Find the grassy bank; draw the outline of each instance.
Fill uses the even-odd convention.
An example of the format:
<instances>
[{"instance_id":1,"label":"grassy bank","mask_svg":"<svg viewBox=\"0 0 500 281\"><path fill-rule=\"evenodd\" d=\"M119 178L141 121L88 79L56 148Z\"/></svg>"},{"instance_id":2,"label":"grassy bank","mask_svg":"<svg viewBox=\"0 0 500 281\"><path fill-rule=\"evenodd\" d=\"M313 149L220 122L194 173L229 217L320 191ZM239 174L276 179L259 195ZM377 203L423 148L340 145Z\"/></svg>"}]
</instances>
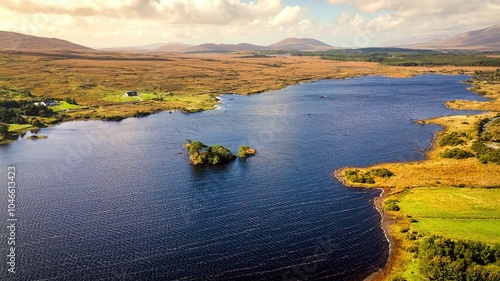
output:
<instances>
[{"instance_id":1,"label":"grassy bank","mask_svg":"<svg viewBox=\"0 0 500 281\"><path fill-rule=\"evenodd\" d=\"M387 194L381 208L393 224L385 228L392 238L394 254L393 259L383 275L379 275L375 280L428 280L430 273L426 271L429 265L423 254L418 253L419 246L434 235L458 241L474 241L494 245L500 242L500 165L495 162L496 150L487 148L488 157L484 157L483 151L476 148L482 144L488 144L498 135L496 120L484 129L484 124L498 116L500 109L500 80L485 76L477 75L471 90L492 99L484 102L470 101L451 101L447 103L450 108L485 110L484 114L468 116L452 116L420 121L421 124L435 123L442 126L443 130L437 134L432 148L427 154L427 160L404 163L384 163L365 168L344 168L336 171L336 176L349 186L369 188L383 188ZM383 174L391 176L382 176L375 171L388 171Z\"/></svg>"}]
</instances>

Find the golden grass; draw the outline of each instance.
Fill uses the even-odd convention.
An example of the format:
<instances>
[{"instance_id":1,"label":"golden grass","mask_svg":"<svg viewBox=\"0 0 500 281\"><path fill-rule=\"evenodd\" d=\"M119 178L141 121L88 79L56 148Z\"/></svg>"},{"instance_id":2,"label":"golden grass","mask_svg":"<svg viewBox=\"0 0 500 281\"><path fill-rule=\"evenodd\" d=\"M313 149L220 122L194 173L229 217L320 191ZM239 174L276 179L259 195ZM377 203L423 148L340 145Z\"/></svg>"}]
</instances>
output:
<instances>
[{"instance_id":1,"label":"golden grass","mask_svg":"<svg viewBox=\"0 0 500 281\"><path fill-rule=\"evenodd\" d=\"M0 57L0 87L17 91L30 90L35 97L63 99L67 97L75 98L81 106L100 107L99 111L104 114L91 114L94 110L83 110L79 113L69 115L96 118L101 115L116 115L117 108L122 116L133 116L138 108L151 112L168 109L183 108L193 110L200 109L212 109L216 102L215 96L226 93L235 93L244 95L279 89L302 82L331 78L344 78L365 75L380 75L396 77L406 77L424 73L440 72L445 73L472 72L472 68L447 67L443 69L382 66L376 63L360 62L340 62L325 60L315 57L274 56L264 57L252 57L247 54L159 55L146 55L111 53L62 53L52 52L40 53L4 52ZM178 99L126 98L122 96L128 90L136 90L141 94L151 97L165 97L173 94ZM482 70L493 69L486 67Z\"/></svg>"},{"instance_id":2,"label":"golden grass","mask_svg":"<svg viewBox=\"0 0 500 281\"><path fill-rule=\"evenodd\" d=\"M388 178L377 178L377 182L372 185L349 183L348 185L389 188L395 191L410 187L437 186L452 186L491 187L500 185L500 166L495 164L481 164L476 158L462 159L463 160L441 158L440 153L451 147L440 147L435 143L433 148L427 155L428 159L424 161L420 161L403 163L387 163L379 164L366 168L361 168L360 171L366 171L371 168L386 168L393 172L395 176ZM489 85L485 96L493 100L482 102L469 102L461 101L449 102L448 105L453 108L469 109L484 110L492 110L492 112L476 115L464 115L444 117L421 121L423 123L435 123L444 127L444 130L438 133L437 140L441 136L453 132L464 133L468 131L474 131L475 123L484 118L495 116L500 110L500 93L498 85ZM472 140L468 140L467 144L456 146L465 150L471 151ZM340 174L349 168L344 168L336 174Z\"/></svg>"}]
</instances>

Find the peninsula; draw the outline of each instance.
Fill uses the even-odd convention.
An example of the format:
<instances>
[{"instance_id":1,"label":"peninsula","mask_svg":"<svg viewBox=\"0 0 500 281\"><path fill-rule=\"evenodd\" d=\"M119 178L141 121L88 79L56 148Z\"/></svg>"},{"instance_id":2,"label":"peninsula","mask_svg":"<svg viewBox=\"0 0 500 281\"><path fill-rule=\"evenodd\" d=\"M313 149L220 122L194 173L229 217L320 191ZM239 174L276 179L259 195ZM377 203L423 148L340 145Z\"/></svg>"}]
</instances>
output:
<instances>
[{"instance_id":1,"label":"peninsula","mask_svg":"<svg viewBox=\"0 0 500 281\"><path fill-rule=\"evenodd\" d=\"M498 118L500 111L500 69L489 72L474 72L471 91L491 99L483 102L458 100L446 103L450 108L484 110L480 115L459 115L418 121L422 124L435 123L441 125L443 129L435 138L432 148L427 154L427 160L407 163L384 163L365 168L345 167L334 172L335 176L345 184L352 187L379 188L383 190L381 197L374 202L383 216L383 227L392 245L392 250L388 265L371 280L422 280L420 276L431 279L462 280L455 277L476 274L481 277L476 280L497 280L500 276L500 228L498 222L500 218L500 150L496 146L495 141L498 134ZM461 246L464 252L439 255L432 254L443 250L452 244ZM478 251L492 258L487 260L473 259L474 251ZM443 273L442 267L451 268ZM472 256L464 260L459 259L464 256Z\"/></svg>"}]
</instances>

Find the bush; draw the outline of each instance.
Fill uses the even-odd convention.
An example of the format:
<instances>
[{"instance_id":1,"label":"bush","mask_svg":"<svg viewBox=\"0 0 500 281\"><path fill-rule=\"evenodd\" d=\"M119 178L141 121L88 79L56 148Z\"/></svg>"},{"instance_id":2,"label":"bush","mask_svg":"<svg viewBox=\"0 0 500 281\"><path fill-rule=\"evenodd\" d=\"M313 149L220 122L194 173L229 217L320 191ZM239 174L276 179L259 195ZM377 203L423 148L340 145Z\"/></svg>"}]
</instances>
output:
<instances>
[{"instance_id":1,"label":"bush","mask_svg":"<svg viewBox=\"0 0 500 281\"><path fill-rule=\"evenodd\" d=\"M220 145L208 146L199 141L186 140L187 143L184 147L189 151L191 164L195 165L204 164L217 165L224 164L236 158L236 156L232 153L230 149Z\"/></svg>"},{"instance_id":2,"label":"bush","mask_svg":"<svg viewBox=\"0 0 500 281\"><path fill-rule=\"evenodd\" d=\"M241 158L246 158L246 157L255 155L256 152L255 149L252 148L248 146L240 146L238 150L237 156Z\"/></svg>"},{"instance_id":3,"label":"bush","mask_svg":"<svg viewBox=\"0 0 500 281\"><path fill-rule=\"evenodd\" d=\"M370 172L372 174L379 177L385 178L389 178L393 176L394 174L389 170L385 168L377 168L375 169L371 169Z\"/></svg>"},{"instance_id":4,"label":"bush","mask_svg":"<svg viewBox=\"0 0 500 281\"><path fill-rule=\"evenodd\" d=\"M399 211L400 209L400 208L397 204L399 201L391 199L390 199L384 202L384 209L388 210L389 211Z\"/></svg>"},{"instance_id":5,"label":"bush","mask_svg":"<svg viewBox=\"0 0 500 281\"><path fill-rule=\"evenodd\" d=\"M474 154L464 150L457 148L453 148L455 149L448 149L445 151L439 154L444 158L463 159L470 158L475 156Z\"/></svg>"},{"instance_id":6,"label":"bush","mask_svg":"<svg viewBox=\"0 0 500 281\"><path fill-rule=\"evenodd\" d=\"M464 143L464 141L463 140L459 138L459 134L457 132L453 132L449 134L442 137L439 141L439 145L442 146L456 146Z\"/></svg>"},{"instance_id":7,"label":"bush","mask_svg":"<svg viewBox=\"0 0 500 281\"><path fill-rule=\"evenodd\" d=\"M356 183L361 183L374 184L375 182L374 178L369 174L371 173L362 173L361 171L357 170L347 170L344 175L347 180Z\"/></svg>"},{"instance_id":8,"label":"bush","mask_svg":"<svg viewBox=\"0 0 500 281\"><path fill-rule=\"evenodd\" d=\"M74 98L67 97L63 100L69 104L75 105L79 105L78 104Z\"/></svg>"},{"instance_id":9,"label":"bush","mask_svg":"<svg viewBox=\"0 0 500 281\"><path fill-rule=\"evenodd\" d=\"M472 148L476 153L476 157L478 158L480 162L485 164L489 162L499 164L500 166L500 149L494 149L490 148L483 143L481 142L477 142L477 141L473 143Z\"/></svg>"},{"instance_id":10,"label":"bush","mask_svg":"<svg viewBox=\"0 0 500 281\"><path fill-rule=\"evenodd\" d=\"M435 236L423 239L420 243L418 249L418 257L420 260L420 270L423 275L431 280L498 280L499 267L496 263L500 260L496 254L496 252L500 245L490 246L486 244L479 242L446 239Z\"/></svg>"}]
</instances>

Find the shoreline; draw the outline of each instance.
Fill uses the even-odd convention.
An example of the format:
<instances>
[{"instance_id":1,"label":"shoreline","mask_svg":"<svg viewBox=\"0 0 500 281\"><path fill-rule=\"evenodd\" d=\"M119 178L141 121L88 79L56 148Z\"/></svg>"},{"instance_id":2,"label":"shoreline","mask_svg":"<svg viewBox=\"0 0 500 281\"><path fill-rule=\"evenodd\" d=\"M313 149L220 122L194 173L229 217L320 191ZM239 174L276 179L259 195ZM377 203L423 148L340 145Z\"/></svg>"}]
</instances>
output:
<instances>
[{"instance_id":1,"label":"shoreline","mask_svg":"<svg viewBox=\"0 0 500 281\"><path fill-rule=\"evenodd\" d=\"M385 265L377 271L369 275L364 281L380 281L389 276L391 270L397 260L397 253L400 244L392 234L391 229L395 222L393 217L383 210L383 203L386 198L390 195L388 188L377 187L376 189L381 190L380 195L373 199L373 205L374 207L380 215L381 219L380 222L380 226L389 245L389 251L387 260ZM372 187L362 186L353 185L347 182L341 175L342 171L351 168L349 167L344 167L334 171L334 175L336 179L348 188L356 188L373 189Z\"/></svg>"},{"instance_id":2,"label":"shoreline","mask_svg":"<svg viewBox=\"0 0 500 281\"><path fill-rule=\"evenodd\" d=\"M184 114L216 109L216 105L220 103L220 96L225 94L250 95L272 92L297 85L325 80L347 79L368 76L375 76L395 78L409 78L425 74L454 75L472 75L475 70L494 71L496 67L483 66L475 67L446 65L438 68L425 66L391 66L373 62L327 60L316 56L266 56L259 58L245 59L236 54L208 54L192 56L165 55L160 64L149 60L134 60L135 75L148 75L152 81L144 85L133 85L138 92L150 95L142 100L124 100L116 95L131 87L130 80L125 78L129 73L123 70L132 66L129 61L118 63L114 67L118 72L113 75L112 84L101 77L109 77L107 69L101 70L101 61L88 60L96 56L89 54L77 60L70 58L54 60L52 56L43 54L10 54L20 60L12 62L12 68L21 69L29 64L30 68L44 68L45 62L52 64L57 75L42 78L50 79L43 89L29 85L38 83L40 79L36 74L11 72L0 66L0 73L6 77L10 88L35 88L29 97L40 99L49 98L62 101L67 97L77 99L82 108L62 111L56 115L43 118L31 115L32 119L39 119L46 128L69 121L92 120L117 121L132 117L144 116L164 111L181 110ZM83 84L76 89L67 85L78 85L82 82L75 78L74 73L91 76L97 75L92 85ZM23 132L13 130L10 137L3 140L0 144L9 143ZM60 80L68 82L64 84L56 82ZM199 64L203 65L203 71L198 68ZM145 74L143 69L150 69ZM165 81L164 76L171 77ZM176 72L173 66L179 68ZM47 92L53 93L48 97Z\"/></svg>"},{"instance_id":3,"label":"shoreline","mask_svg":"<svg viewBox=\"0 0 500 281\"><path fill-rule=\"evenodd\" d=\"M443 119L447 117L451 118L463 116L468 118L488 114L493 114L495 110L479 108L456 108L448 102L444 103L448 108L456 110L478 110L482 112L473 115L459 114L452 116L444 116L421 120L417 120L413 123L422 125L435 124L441 128L435 132L428 148L424 151L422 160L409 161L403 162L386 162L376 163L368 166L360 167L342 167L334 171L334 175L342 184L348 188L380 189L382 192L379 197L374 199L374 203L375 209L381 214L381 226L389 244L389 256L387 262L383 268L367 277L364 281L375 281L388 280L387 278L391 277L398 268L398 263L403 263L406 261L402 247L404 241L399 238L393 232L391 228L398 226L397 217L393 216L383 208L383 203L389 196L396 195L404 190L394 189L389 193L392 188L397 186L391 186L386 183L378 183L370 186L366 184L349 182L343 176L343 172L350 169L357 169L366 170L374 167L378 167L390 164L409 164L418 162L421 163L434 160L436 154L439 150L439 142L442 137L453 128L453 124L447 124ZM474 87L466 88L473 94L480 94L474 90ZM488 102L494 102L499 98L491 97Z\"/></svg>"}]
</instances>

